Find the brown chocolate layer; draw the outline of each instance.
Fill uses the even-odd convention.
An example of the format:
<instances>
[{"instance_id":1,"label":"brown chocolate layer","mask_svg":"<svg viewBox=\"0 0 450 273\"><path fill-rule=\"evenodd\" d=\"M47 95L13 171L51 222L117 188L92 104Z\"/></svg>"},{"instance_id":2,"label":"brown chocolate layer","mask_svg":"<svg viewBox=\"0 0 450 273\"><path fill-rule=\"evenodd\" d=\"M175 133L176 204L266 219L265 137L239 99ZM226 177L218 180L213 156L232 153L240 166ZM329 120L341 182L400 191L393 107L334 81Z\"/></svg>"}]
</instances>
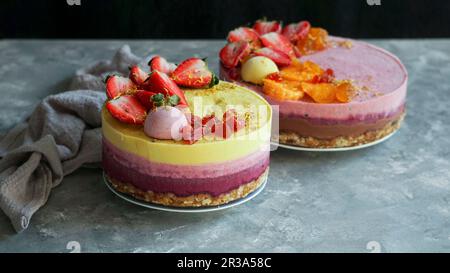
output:
<instances>
[{"instance_id":1,"label":"brown chocolate layer","mask_svg":"<svg viewBox=\"0 0 450 273\"><path fill-rule=\"evenodd\" d=\"M405 111L403 110L391 116L370 121L355 122L348 124L344 123L340 124L322 124L310 121L306 118L300 117L290 118L292 117L280 117L279 126L280 133L287 132L291 132L304 137L311 137L319 139L332 139L338 137L352 137L364 134L366 132L379 130L391 123L399 119L403 116Z\"/></svg>"}]
</instances>

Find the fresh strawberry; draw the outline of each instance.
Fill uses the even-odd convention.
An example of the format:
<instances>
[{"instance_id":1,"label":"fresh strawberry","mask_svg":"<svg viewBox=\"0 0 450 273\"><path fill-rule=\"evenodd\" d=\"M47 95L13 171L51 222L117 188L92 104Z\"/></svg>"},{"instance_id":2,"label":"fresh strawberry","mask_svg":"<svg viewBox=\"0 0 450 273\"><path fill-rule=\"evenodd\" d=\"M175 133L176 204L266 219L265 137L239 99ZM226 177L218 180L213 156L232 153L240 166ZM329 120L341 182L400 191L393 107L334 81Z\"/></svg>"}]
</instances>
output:
<instances>
[{"instance_id":1,"label":"fresh strawberry","mask_svg":"<svg viewBox=\"0 0 450 273\"><path fill-rule=\"evenodd\" d=\"M298 39L302 40L308 37L309 32L311 28L311 24L307 21L301 21L299 24L298 29L297 36L298 34Z\"/></svg>"},{"instance_id":2,"label":"fresh strawberry","mask_svg":"<svg viewBox=\"0 0 450 273\"><path fill-rule=\"evenodd\" d=\"M153 71L157 70L161 72L169 75L176 69L176 65L173 63L168 62L166 59L160 56L155 56L149 61L148 65L150 66L150 70Z\"/></svg>"},{"instance_id":3,"label":"fresh strawberry","mask_svg":"<svg viewBox=\"0 0 450 273\"><path fill-rule=\"evenodd\" d=\"M152 96L156 94L156 93L144 90L139 90L134 94L135 96L147 110L153 108L153 103L151 99Z\"/></svg>"},{"instance_id":4,"label":"fresh strawberry","mask_svg":"<svg viewBox=\"0 0 450 273\"><path fill-rule=\"evenodd\" d=\"M229 32L227 40L230 42L245 41L249 42L250 44L259 43L259 35L254 29L246 27L239 27Z\"/></svg>"},{"instance_id":5,"label":"fresh strawberry","mask_svg":"<svg viewBox=\"0 0 450 273\"><path fill-rule=\"evenodd\" d=\"M281 51L289 55L290 56L295 56L294 48L290 41L284 36L278 33L272 32L266 34L262 36L261 37L262 44L266 47L267 47Z\"/></svg>"},{"instance_id":6,"label":"fresh strawberry","mask_svg":"<svg viewBox=\"0 0 450 273\"><path fill-rule=\"evenodd\" d=\"M205 61L201 59L197 58L189 58L182 62L173 72L171 76L175 83L181 86L193 88L200 88L208 86L212 86L218 83L218 78L209 70L207 65Z\"/></svg>"},{"instance_id":7,"label":"fresh strawberry","mask_svg":"<svg viewBox=\"0 0 450 273\"><path fill-rule=\"evenodd\" d=\"M224 48L222 48L219 54L220 59L223 65L228 68L233 68L237 66L241 60L248 56L249 55L251 50L250 45L248 42L244 41L237 41L239 42L235 42L227 44Z\"/></svg>"},{"instance_id":8,"label":"fresh strawberry","mask_svg":"<svg viewBox=\"0 0 450 273\"><path fill-rule=\"evenodd\" d=\"M130 68L129 78L138 86L141 86L147 78L148 77L148 73L145 72L136 65L135 65L131 67Z\"/></svg>"},{"instance_id":9,"label":"fresh strawberry","mask_svg":"<svg viewBox=\"0 0 450 273\"><path fill-rule=\"evenodd\" d=\"M284 27L282 31L282 35L283 35L289 39L293 43L299 40L301 40L305 39L308 35L311 25L308 21L302 21L298 23L293 23L288 25Z\"/></svg>"},{"instance_id":10,"label":"fresh strawberry","mask_svg":"<svg viewBox=\"0 0 450 273\"><path fill-rule=\"evenodd\" d=\"M144 123L147 113L147 111L144 106L140 103L138 99L131 95L124 95L114 99L110 100L106 103L106 107L112 116L121 122L138 125L142 125Z\"/></svg>"},{"instance_id":11,"label":"fresh strawberry","mask_svg":"<svg viewBox=\"0 0 450 273\"><path fill-rule=\"evenodd\" d=\"M273 32L280 33L282 29L281 23L277 21L271 21L259 20L257 21L256 21L253 27L253 28L258 34L263 35L267 33Z\"/></svg>"},{"instance_id":12,"label":"fresh strawberry","mask_svg":"<svg viewBox=\"0 0 450 273\"><path fill-rule=\"evenodd\" d=\"M277 65L282 66L288 66L292 63L290 56L283 52L276 49L271 48L267 47L264 47L254 52L255 55L259 56L263 56L268 58L275 62Z\"/></svg>"},{"instance_id":13,"label":"fresh strawberry","mask_svg":"<svg viewBox=\"0 0 450 273\"><path fill-rule=\"evenodd\" d=\"M180 101L179 105L188 105L185 97L183 92L171 78L167 75L157 70L152 72L144 83L145 89L151 90L152 92L159 93L170 96L175 95L179 97Z\"/></svg>"},{"instance_id":14,"label":"fresh strawberry","mask_svg":"<svg viewBox=\"0 0 450 273\"><path fill-rule=\"evenodd\" d=\"M136 87L134 83L128 78L123 77L114 75L106 77L106 91L108 98L113 99L130 92L136 90Z\"/></svg>"}]
</instances>

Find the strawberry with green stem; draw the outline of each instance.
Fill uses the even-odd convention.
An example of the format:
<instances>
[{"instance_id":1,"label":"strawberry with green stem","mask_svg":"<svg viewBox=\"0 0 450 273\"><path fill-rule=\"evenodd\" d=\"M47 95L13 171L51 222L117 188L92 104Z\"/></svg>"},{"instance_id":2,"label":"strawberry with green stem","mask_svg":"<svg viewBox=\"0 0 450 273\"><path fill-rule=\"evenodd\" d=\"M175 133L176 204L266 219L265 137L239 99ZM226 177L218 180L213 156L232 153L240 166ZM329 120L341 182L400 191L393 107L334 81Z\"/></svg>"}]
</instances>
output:
<instances>
[{"instance_id":1,"label":"strawberry with green stem","mask_svg":"<svg viewBox=\"0 0 450 273\"><path fill-rule=\"evenodd\" d=\"M189 58L180 63L170 76L178 85L191 88L200 88L211 87L219 83L219 79L209 69L204 59L196 58Z\"/></svg>"}]
</instances>

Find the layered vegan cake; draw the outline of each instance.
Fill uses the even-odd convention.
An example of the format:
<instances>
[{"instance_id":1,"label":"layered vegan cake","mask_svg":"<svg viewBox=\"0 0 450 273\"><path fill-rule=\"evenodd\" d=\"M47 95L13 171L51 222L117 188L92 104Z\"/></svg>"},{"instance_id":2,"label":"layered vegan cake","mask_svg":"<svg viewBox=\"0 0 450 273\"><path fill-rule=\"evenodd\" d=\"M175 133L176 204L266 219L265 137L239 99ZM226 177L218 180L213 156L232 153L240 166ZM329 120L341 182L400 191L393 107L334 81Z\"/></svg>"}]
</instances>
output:
<instances>
[{"instance_id":1,"label":"layered vegan cake","mask_svg":"<svg viewBox=\"0 0 450 273\"><path fill-rule=\"evenodd\" d=\"M269 168L271 112L270 106L262 97L247 89L227 82L220 82L208 69L204 61L196 58L191 58L176 66L157 56L150 63L151 71L150 75L135 65L131 68L130 77L111 76L106 81L108 98L102 113L103 149L103 166L106 177L117 190L148 202L177 207L195 207L220 205L246 196L260 187L265 182Z\"/></svg>"},{"instance_id":2,"label":"layered vegan cake","mask_svg":"<svg viewBox=\"0 0 450 273\"><path fill-rule=\"evenodd\" d=\"M313 27L306 21L282 26L280 22L259 20L253 27L239 27L228 34L228 43L219 53L221 61L220 74L221 78L247 87L263 95L271 105L279 106L279 143L312 148L334 148L356 146L372 142L390 135L399 128L404 117L407 88L407 71L399 59L387 51L367 43L338 37L329 36L326 30Z\"/></svg>"}]
</instances>

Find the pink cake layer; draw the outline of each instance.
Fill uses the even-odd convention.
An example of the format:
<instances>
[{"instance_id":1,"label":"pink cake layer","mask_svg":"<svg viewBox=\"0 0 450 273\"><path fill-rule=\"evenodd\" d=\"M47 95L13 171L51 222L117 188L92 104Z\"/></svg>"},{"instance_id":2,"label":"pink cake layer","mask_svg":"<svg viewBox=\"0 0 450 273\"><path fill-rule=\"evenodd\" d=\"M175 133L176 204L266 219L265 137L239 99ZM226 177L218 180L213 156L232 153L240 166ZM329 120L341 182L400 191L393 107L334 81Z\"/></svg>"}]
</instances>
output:
<instances>
[{"instance_id":1,"label":"pink cake layer","mask_svg":"<svg viewBox=\"0 0 450 273\"><path fill-rule=\"evenodd\" d=\"M280 117L307 117L313 120L322 121L332 120L361 122L367 118L379 117L384 118L394 115L405 106L407 83L407 71L399 59L390 53L382 49L366 43L352 40L353 48L335 47L300 58L300 62L311 60L324 68L330 68L334 70L337 79L343 80L348 79L354 80L355 85L359 87L356 97L350 103L321 104L304 101L279 101L263 94L260 86L247 83L240 80L234 80L232 75L237 73L221 66L220 74L223 79L245 86L263 95L270 104L279 105ZM344 39L332 37L337 42Z\"/></svg>"},{"instance_id":2,"label":"pink cake layer","mask_svg":"<svg viewBox=\"0 0 450 273\"><path fill-rule=\"evenodd\" d=\"M269 165L269 160L270 150L258 151L245 157L216 164L207 164L199 166L193 165L176 165L153 162L141 157L119 149L103 138L103 158L102 162L104 170L109 177L113 178L125 183L129 183L142 190L147 191L152 191L156 193L172 193L178 196L187 196L202 193L206 193L216 196L228 192L256 179L263 174Z\"/></svg>"}]
</instances>

